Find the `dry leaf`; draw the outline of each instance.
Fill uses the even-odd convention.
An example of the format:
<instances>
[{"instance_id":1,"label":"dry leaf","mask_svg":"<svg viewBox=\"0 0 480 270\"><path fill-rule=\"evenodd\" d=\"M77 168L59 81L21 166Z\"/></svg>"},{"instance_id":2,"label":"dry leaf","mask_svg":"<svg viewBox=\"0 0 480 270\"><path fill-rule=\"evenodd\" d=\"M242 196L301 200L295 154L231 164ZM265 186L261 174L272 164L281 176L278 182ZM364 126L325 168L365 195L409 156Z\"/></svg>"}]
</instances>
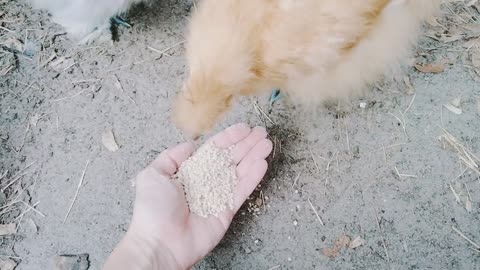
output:
<instances>
[{"instance_id":1,"label":"dry leaf","mask_svg":"<svg viewBox=\"0 0 480 270\"><path fill-rule=\"evenodd\" d=\"M418 71L425 73L432 73L436 74L444 72L446 67L445 68L445 63L432 63L430 64L416 64L415 67Z\"/></svg>"},{"instance_id":2,"label":"dry leaf","mask_svg":"<svg viewBox=\"0 0 480 270\"><path fill-rule=\"evenodd\" d=\"M337 256L340 255L340 251L344 248L348 246L349 246L350 240L351 240L349 236L345 235L342 235L336 240L333 247L329 248L324 248L322 249L322 253L326 256L332 258Z\"/></svg>"},{"instance_id":3,"label":"dry leaf","mask_svg":"<svg viewBox=\"0 0 480 270\"><path fill-rule=\"evenodd\" d=\"M426 21L428 24L434 27L437 26L441 26L438 22L436 17L433 16L429 18Z\"/></svg>"},{"instance_id":4,"label":"dry leaf","mask_svg":"<svg viewBox=\"0 0 480 270\"><path fill-rule=\"evenodd\" d=\"M0 269L3 270L14 270L16 268L17 264L14 260L10 259L6 258L8 259L0 259Z\"/></svg>"},{"instance_id":5,"label":"dry leaf","mask_svg":"<svg viewBox=\"0 0 480 270\"><path fill-rule=\"evenodd\" d=\"M13 50L15 50L19 52L22 52L24 47L23 43L19 40L14 38L11 38L9 39L2 44L6 45L9 48Z\"/></svg>"},{"instance_id":6,"label":"dry leaf","mask_svg":"<svg viewBox=\"0 0 480 270\"><path fill-rule=\"evenodd\" d=\"M350 242L349 247L350 249L354 249L359 247L365 244L367 242L359 236L357 237L353 240Z\"/></svg>"},{"instance_id":7,"label":"dry leaf","mask_svg":"<svg viewBox=\"0 0 480 270\"><path fill-rule=\"evenodd\" d=\"M456 98L451 101L450 100L450 104L454 106L455 107L460 108L461 104L461 99L458 97Z\"/></svg>"},{"instance_id":8,"label":"dry leaf","mask_svg":"<svg viewBox=\"0 0 480 270\"><path fill-rule=\"evenodd\" d=\"M12 223L8 224L0 224L0 236L7 235L15 234L16 232L16 225L15 223Z\"/></svg>"},{"instance_id":9,"label":"dry leaf","mask_svg":"<svg viewBox=\"0 0 480 270\"><path fill-rule=\"evenodd\" d=\"M116 141L112 130L111 129L104 132L103 131L102 138L102 143L109 151L114 152L118 151L119 149L119 147Z\"/></svg>"}]
</instances>

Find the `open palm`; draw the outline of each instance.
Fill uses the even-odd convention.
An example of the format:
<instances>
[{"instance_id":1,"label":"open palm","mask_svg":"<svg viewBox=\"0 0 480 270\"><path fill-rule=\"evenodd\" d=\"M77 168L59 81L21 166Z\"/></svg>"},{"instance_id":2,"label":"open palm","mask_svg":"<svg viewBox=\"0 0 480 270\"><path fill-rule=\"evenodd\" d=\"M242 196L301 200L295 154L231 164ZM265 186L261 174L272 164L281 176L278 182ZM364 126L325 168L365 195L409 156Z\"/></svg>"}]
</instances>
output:
<instances>
[{"instance_id":1,"label":"open palm","mask_svg":"<svg viewBox=\"0 0 480 270\"><path fill-rule=\"evenodd\" d=\"M234 210L227 209L217 217L204 218L190 212L184 194L181 184L171 178L181 165L194 151L194 145L190 143L185 143L165 151L136 177L136 197L135 206L131 228L143 239L154 245L159 244L169 249L179 266L185 269L192 266L211 251L219 242L227 230L235 214L265 175L267 168L266 158L272 150L272 143L267 138L266 130L258 127L253 129L244 124L238 124L221 132L210 139L217 147L226 148L233 146L232 154L233 160L237 166L236 170L239 181L234 192Z\"/></svg>"}]
</instances>

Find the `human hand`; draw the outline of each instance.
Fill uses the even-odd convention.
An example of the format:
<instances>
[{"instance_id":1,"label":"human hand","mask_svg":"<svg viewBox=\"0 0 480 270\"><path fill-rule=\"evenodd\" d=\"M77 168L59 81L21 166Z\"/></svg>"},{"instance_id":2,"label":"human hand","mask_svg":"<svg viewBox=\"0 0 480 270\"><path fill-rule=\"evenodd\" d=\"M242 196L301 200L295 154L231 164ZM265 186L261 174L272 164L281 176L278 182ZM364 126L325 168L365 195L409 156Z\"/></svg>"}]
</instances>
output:
<instances>
[{"instance_id":1,"label":"human hand","mask_svg":"<svg viewBox=\"0 0 480 270\"><path fill-rule=\"evenodd\" d=\"M232 154L236 167L237 176L239 180L234 192L234 205L233 210L228 208L217 217L212 216L204 218L190 212L184 194L182 184L170 178L175 174L179 167L194 151L194 145L190 143L185 143L165 151L136 177L136 198L132 222L126 237L131 244L136 246L136 250L144 250L144 257L157 258L153 260L170 260L169 267L187 270L209 253L221 240L228 228L235 214L264 176L268 166L266 160L272 149L272 143L267 138L266 130L258 127L253 129L244 124L238 124L221 132L210 139L217 147L226 148L233 146ZM154 265L166 267L161 263L152 263L150 269L154 269Z\"/></svg>"}]
</instances>

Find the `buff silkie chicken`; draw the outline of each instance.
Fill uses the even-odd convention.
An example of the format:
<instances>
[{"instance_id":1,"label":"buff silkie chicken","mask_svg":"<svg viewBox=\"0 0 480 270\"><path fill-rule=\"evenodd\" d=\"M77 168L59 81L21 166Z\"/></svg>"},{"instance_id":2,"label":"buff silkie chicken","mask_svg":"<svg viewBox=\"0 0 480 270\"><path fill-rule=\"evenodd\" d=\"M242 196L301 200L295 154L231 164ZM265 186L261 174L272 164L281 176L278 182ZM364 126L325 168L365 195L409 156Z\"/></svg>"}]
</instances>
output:
<instances>
[{"instance_id":1,"label":"buff silkie chicken","mask_svg":"<svg viewBox=\"0 0 480 270\"><path fill-rule=\"evenodd\" d=\"M434 15L442 0L220 0L202 0L190 21L186 47L189 72L188 77L174 105L173 117L178 127L192 137L197 137L211 130L230 108L236 97L250 95L259 95L274 89L281 89L292 101L312 105L318 104L326 100L345 97L362 91L368 85L380 79L390 70L408 59L424 21Z\"/></svg>"},{"instance_id":2,"label":"buff silkie chicken","mask_svg":"<svg viewBox=\"0 0 480 270\"><path fill-rule=\"evenodd\" d=\"M44 9L48 10L51 14L54 22L63 26L69 35L82 44L89 43L102 38L111 40L111 20L116 23L128 26L129 25L118 16L128 10L133 5L145 1L143 0L30 0L32 4L35 8Z\"/></svg>"}]
</instances>

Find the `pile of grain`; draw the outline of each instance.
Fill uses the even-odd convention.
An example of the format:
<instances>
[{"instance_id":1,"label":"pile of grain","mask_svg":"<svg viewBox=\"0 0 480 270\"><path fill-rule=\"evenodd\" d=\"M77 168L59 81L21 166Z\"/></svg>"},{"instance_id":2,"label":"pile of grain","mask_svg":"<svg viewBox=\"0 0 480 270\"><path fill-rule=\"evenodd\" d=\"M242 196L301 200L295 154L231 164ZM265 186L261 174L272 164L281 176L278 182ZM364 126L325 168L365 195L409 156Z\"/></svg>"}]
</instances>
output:
<instances>
[{"instance_id":1,"label":"pile of grain","mask_svg":"<svg viewBox=\"0 0 480 270\"><path fill-rule=\"evenodd\" d=\"M233 192L237 182L235 166L232 161L230 149L221 149L217 147L212 143L206 143L201 147L187 160L183 163L176 174L176 178L183 184L186 197L190 210L197 215L204 217L211 215L217 216L228 207L233 210Z\"/></svg>"}]
</instances>

